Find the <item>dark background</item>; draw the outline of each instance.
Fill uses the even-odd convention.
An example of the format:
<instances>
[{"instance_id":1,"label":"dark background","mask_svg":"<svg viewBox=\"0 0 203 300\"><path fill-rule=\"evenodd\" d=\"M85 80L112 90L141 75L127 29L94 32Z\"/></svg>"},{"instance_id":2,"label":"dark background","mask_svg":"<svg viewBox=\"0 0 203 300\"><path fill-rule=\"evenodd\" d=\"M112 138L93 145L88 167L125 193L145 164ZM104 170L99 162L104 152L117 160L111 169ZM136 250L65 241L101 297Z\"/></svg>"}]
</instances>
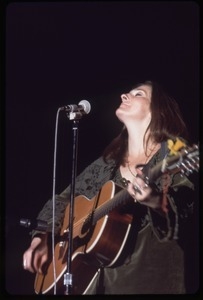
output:
<instances>
[{"instance_id":1,"label":"dark background","mask_svg":"<svg viewBox=\"0 0 203 300\"><path fill-rule=\"evenodd\" d=\"M5 195L2 218L4 227L3 232L5 238L3 260L5 267L3 274L3 287L9 295L34 295L33 287L35 275L25 272L22 267L22 256L30 242L29 230L20 226L18 221L22 218L36 218L38 212L52 194L53 155L56 114L58 108L67 104L78 104L80 100L85 99L91 103L91 112L79 121L78 172L99 156L104 148L119 131L121 126L114 113L120 102L120 94L129 90L134 83L147 79L154 79L160 82L163 86L179 103L194 142L199 141L199 80L199 22L200 8L195 1L148 2L144 1L95 1L73 2L12 2L4 6L3 27L5 51L3 61L5 67L4 80L5 111L3 115L5 122L5 175ZM72 152L72 123L62 111L59 118L57 160L56 193L62 191L70 181Z\"/></svg>"}]
</instances>

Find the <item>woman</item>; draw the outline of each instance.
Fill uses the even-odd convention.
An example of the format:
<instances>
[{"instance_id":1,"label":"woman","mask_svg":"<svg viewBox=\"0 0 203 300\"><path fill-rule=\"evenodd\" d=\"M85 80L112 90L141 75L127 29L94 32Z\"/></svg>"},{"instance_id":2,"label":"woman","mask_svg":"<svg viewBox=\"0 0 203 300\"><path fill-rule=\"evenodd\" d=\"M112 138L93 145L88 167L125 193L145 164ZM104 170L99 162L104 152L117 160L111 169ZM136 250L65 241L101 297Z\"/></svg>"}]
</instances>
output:
<instances>
[{"instance_id":1,"label":"woman","mask_svg":"<svg viewBox=\"0 0 203 300\"><path fill-rule=\"evenodd\" d=\"M187 259L186 246L189 238L186 232L193 210L194 202L198 200L194 198L195 186L186 176L181 176L179 172L166 177L160 176L152 181L147 180L149 170L164 160L177 140L184 147L188 138L186 127L176 102L165 93L156 82L146 81L135 86L127 93L121 95L121 103L116 112L116 116L124 125L121 132L104 151L103 155L86 168L76 179L75 195L84 195L91 200L106 183L111 180L116 184L123 185L134 200L132 203L123 206L128 214L133 215L132 228L119 263L109 267L103 263L93 281L87 289L86 294L182 294L187 293L187 276L186 263ZM48 251L48 239L49 233L34 232L30 247L23 254L24 269L33 272L42 272L42 267L47 259ZM55 232L59 234L64 215L64 211L70 198L70 185L66 190L56 197L56 211ZM39 214L38 218L52 224L52 200L49 200Z\"/></svg>"}]
</instances>

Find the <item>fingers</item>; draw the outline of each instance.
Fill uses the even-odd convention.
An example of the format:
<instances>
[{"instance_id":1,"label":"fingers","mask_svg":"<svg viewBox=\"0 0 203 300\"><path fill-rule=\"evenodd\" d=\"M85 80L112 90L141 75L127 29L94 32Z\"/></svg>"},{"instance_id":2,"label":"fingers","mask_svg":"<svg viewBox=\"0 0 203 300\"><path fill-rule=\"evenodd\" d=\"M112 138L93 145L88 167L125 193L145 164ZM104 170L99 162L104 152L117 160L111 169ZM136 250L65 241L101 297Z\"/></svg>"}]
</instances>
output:
<instances>
[{"instance_id":1,"label":"fingers","mask_svg":"<svg viewBox=\"0 0 203 300\"><path fill-rule=\"evenodd\" d=\"M46 254L42 255L41 253L37 251L33 253L30 252L32 251L27 251L23 258L23 268L26 270L31 272L32 273L39 272L37 273L42 273L42 267L44 263L45 263L47 259L47 255Z\"/></svg>"},{"instance_id":2,"label":"fingers","mask_svg":"<svg viewBox=\"0 0 203 300\"><path fill-rule=\"evenodd\" d=\"M130 183L128 185L128 191L133 198L135 202L140 202L145 200L149 195L151 191L151 189L144 181L140 179L136 179L136 182ZM139 184L138 182L139 180Z\"/></svg>"},{"instance_id":3,"label":"fingers","mask_svg":"<svg viewBox=\"0 0 203 300\"><path fill-rule=\"evenodd\" d=\"M47 260L47 255L45 254L42 255L41 252L39 255L35 255L33 261L33 266L36 272L41 273L43 273L42 268L44 264Z\"/></svg>"},{"instance_id":4,"label":"fingers","mask_svg":"<svg viewBox=\"0 0 203 300\"><path fill-rule=\"evenodd\" d=\"M137 185L139 184L133 184L133 188L135 192L136 193L140 193L138 194L142 195L141 187L139 186Z\"/></svg>"},{"instance_id":5,"label":"fingers","mask_svg":"<svg viewBox=\"0 0 203 300\"><path fill-rule=\"evenodd\" d=\"M45 263L47 260L47 255L43 255L41 259L41 260L38 270L39 273L43 273L42 268Z\"/></svg>"},{"instance_id":6,"label":"fingers","mask_svg":"<svg viewBox=\"0 0 203 300\"><path fill-rule=\"evenodd\" d=\"M148 184L145 183L141 185L137 183L135 183L134 182L133 187L135 193L140 193L138 194L142 195L142 191L146 190L148 188Z\"/></svg>"},{"instance_id":7,"label":"fingers","mask_svg":"<svg viewBox=\"0 0 203 300\"><path fill-rule=\"evenodd\" d=\"M31 245L24 254L23 257L23 267L24 269L33 273L35 272L39 272L42 273L42 265L44 264L48 257L48 249L46 241L46 236L42 237L44 238L40 238L36 237L32 240Z\"/></svg>"},{"instance_id":8,"label":"fingers","mask_svg":"<svg viewBox=\"0 0 203 300\"><path fill-rule=\"evenodd\" d=\"M33 273L35 272L34 268L32 266L32 252L29 248L25 253L23 257L23 267L24 269Z\"/></svg>"},{"instance_id":9,"label":"fingers","mask_svg":"<svg viewBox=\"0 0 203 300\"><path fill-rule=\"evenodd\" d=\"M138 193L140 195L142 194L141 190L139 186L130 182L129 181L127 189L129 193L133 198L136 203L137 201L136 197Z\"/></svg>"}]
</instances>

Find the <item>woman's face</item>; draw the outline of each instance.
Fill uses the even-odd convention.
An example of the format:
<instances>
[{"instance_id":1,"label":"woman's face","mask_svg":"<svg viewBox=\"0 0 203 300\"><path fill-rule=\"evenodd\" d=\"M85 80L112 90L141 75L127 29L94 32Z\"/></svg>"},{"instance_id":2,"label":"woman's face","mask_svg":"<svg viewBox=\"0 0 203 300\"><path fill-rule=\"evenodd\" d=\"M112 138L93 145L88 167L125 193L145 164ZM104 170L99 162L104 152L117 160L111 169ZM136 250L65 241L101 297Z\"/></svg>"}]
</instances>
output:
<instances>
[{"instance_id":1,"label":"woman's face","mask_svg":"<svg viewBox=\"0 0 203 300\"><path fill-rule=\"evenodd\" d=\"M150 109L151 99L152 90L151 86L147 85L142 85L132 90L128 93L124 94L121 95L121 101L122 101L119 107L116 111L116 114L120 121L124 122L124 123L129 120L138 120L142 121L143 120L147 120L151 119L151 113Z\"/></svg>"}]
</instances>

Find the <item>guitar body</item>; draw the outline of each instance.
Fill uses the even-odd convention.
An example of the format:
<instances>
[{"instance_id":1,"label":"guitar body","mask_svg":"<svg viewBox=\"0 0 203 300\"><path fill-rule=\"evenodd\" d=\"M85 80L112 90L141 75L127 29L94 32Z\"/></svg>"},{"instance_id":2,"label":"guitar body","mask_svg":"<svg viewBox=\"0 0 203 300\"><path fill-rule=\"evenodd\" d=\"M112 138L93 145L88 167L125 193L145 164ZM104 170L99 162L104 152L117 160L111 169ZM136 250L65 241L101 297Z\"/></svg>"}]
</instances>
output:
<instances>
[{"instance_id":1,"label":"guitar body","mask_svg":"<svg viewBox=\"0 0 203 300\"><path fill-rule=\"evenodd\" d=\"M71 294L85 294L91 282L98 273L101 267L111 267L119 265L124 259L129 246L132 244L130 238L135 238L133 230L133 213L134 203L133 199L126 190L118 186L112 181L108 181L101 189L97 195L90 200L83 196L76 197L74 203L74 212L72 242L71 273L73 277L71 289ZM69 215L69 205L65 212L65 216L60 235L55 244L54 258L55 264L56 276L53 275L53 266L52 255L48 261L46 269L43 274L36 274L34 288L37 294L53 293L53 287L57 287L57 294L64 293L65 285L63 287L63 276L67 268L68 237ZM164 174L175 174L179 172L188 176L195 171L199 171L199 150L197 145L190 147L184 147L185 145L178 140L175 144L170 146L170 150L176 154L174 155L170 154L166 157L153 168L148 171L145 178L148 184L153 183L154 180ZM178 147L182 147L180 151Z\"/></svg>"},{"instance_id":2,"label":"guitar body","mask_svg":"<svg viewBox=\"0 0 203 300\"><path fill-rule=\"evenodd\" d=\"M132 214L118 207L113 209L107 214L102 211L104 205L108 203L118 190L122 190L112 181L108 181L101 189L97 195L90 200L83 196L76 196L74 203L73 244L72 257L71 272L73 276L72 290L71 294L85 294L87 288L91 281L97 274L101 266L111 267L117 264L120 258L129 235L133 218ZM67 268L67 263L68 241L67 234L69 222L69 206L66 208L64 220L59 239L56 243L54 255L55 259L56 280L54 280L53 269L53 262L51 258L48 264L44 274L37 274L35 280L34 289L37 294L53 293L54 283L60 290L63 285L63 276ZM98 220L94 220L96 209L99 213L101 209L103 217L97 216ZM64 285L63 290L66 289Z\"/></svg>"}]
</instances>

